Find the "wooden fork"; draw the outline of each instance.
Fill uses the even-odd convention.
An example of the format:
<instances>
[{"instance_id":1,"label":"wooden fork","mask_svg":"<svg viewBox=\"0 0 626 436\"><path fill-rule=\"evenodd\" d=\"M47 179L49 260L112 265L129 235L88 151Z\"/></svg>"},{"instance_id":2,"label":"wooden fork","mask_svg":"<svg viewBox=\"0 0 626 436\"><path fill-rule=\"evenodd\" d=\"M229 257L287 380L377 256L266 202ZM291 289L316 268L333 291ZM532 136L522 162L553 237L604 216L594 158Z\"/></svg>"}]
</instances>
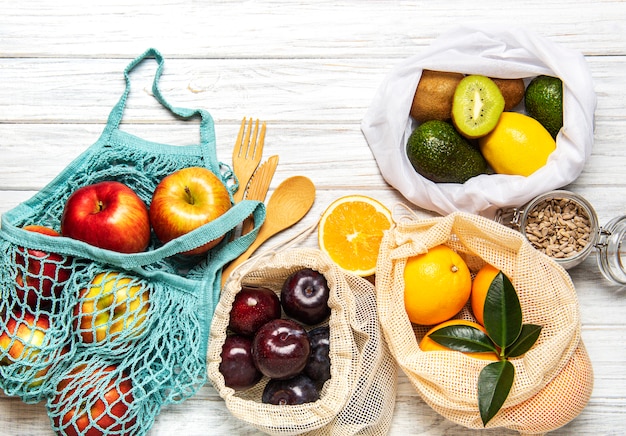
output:
<instances>
[{"instance_id":1,"label":"wooden fork","mask_svg":"<svg viewBox=\"0 0 626 436\"><path fill-rule=\"evenodd\" d=\"M234 173L238 179L239 187L233 197L236 204L243 199L249 181L261 161L266 129L265 121L262 124L260 134L259 133L259 120L257 119L254 127L254 131L251 136L252 123L253 121L251 117L246 130L246 119L244 116L241 125L233 151L232 160Z\"/></svg>"},{"instance_id":2,"label":"wooden fork","mask_svg":"<svg viewBox=\"0 0 626 436\"><path fill-rule=\"evenodd\" d=\"M260 164L251 179L245 198L246 199L254 200L264 202L279 160L279 155L272 155L264 163ZM244 235L250 232L254 225L254 221L251 216L243 222L241 234Z\"/></svg>"}]
</instances>

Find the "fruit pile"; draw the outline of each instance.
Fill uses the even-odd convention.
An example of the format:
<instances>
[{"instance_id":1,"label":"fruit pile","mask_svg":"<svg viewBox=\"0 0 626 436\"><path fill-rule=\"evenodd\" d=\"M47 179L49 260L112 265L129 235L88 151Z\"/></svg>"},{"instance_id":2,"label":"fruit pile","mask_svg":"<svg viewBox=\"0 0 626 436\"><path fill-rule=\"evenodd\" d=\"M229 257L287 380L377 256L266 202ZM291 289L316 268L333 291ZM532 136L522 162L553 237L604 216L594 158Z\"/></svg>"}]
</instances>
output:
<instances>
[{"instance_id":1,"label":"fruit pile","mask_svg":"<svg viewBox=\"0 0 626 436\"><path fill-rule=\"evenodd\" d=\"M221 180L207 168L199 167L188 167L177 171L163 178L153 193L149 210L137 193L122 183L115 181L105 181L79 188L68 198L61 220L61 234L101 248L124 253L136 253L146 250L150 242L152 228L158 239L164 244L193 230L219 217L230 209L231 203L228 190ZM201 254L220 243L221 237L202 246L182 254L192 255Z\"/></svg>"},{"instance_id":2,"label":"fruit pile","mask_svg":"<svg viewBox=\"0 0 626 436\"><path fill-rule=\"evenodd\" d=\"M69 256L17 246L13 261L14 289L7 291L0 307L0 365L7 367L22 379L28 395L37 400L43 397L44 384L58 383L49 404L55 411L52 421L59 434L106 434L134 426L135 418L129 419L129 409L134 400L132 380L113 364L77 364L57 380L53 374L63 359L82 350L92 352L95 345L120 357L150 325L149 319L153 316L152 287L144 281L131 275ZM65 237L79 240L96 247L121 253L135 253L147 250L153 234L164 244L217 218L231 208L230 194L220 179L207 168L189 167L172 173L162 179L152 195L150 211L138 194L126 185L117 181L103 181L78 188L67 199L60 219L60 232L46 226L28 225L22 229L53 237ZM181 254L190 256L203 253L220 242L219 238L197 248ZM99 399L77 403L74 396L93 392ZM64 307L69 300L72 307Z\"/></svg>"},{"instance_id":3,"label":"fruit pile","mask_svg":"<svg viewBox=\"0 0 626 436\"><path fill-rule=\"evenodd\" d=\"M473 281L468 267L461 256L446 245L438 245L424 253L407 259L404 272L405 286L404 298L407 314L412 324L435 325L420 339L419 348L423 351L457 351L477 359L493 361L482 368L478 378L478 405L483 425L487 424L497 413L504 403L513 384L516 367L508 360L521 356L534 346L542 330L540 325L522 323L522 309L516 291L508 277L500 270L487 263L478 271ZM461 311L468 301L471 301L471 310L477 322L461 319L451 319Z\"/></svg>"},{"instance_id":4,"label":"fruit pile","mask_svg":"<svg viewBox=\"0 0 626 436\"><path fill-rule=\"evenodd\" d=\"M528 176L546 164L548 157L556 148L556 136L563 125L562 82L557 77L541 76L534 77L527 86L522 78L512 79L492 78L476 74L465 75L460 73L424 70L415 92L410 114L419 124L410 135L406 146L407 156L416 172L430 180L443 183L463 183L472 177L492 171L501 174ZM525 112L514 109L523 104Z\"/></svg>"},{"instance_id":5,"label":"fruit pile","mask_svg":"<svg viewBox=\"0 0 626 436\"><path fill-rule=\"evenodd\" d=\"M473 327L485 333L485 304L489 290L500 270L487 263L478 270L473 278L468 266L461 256L448 246L439 245L432 248L426 253L408 258L404 271L404 303L409 320L414 324L425 326L432 326L420 341L419 346L422 351L450 350L451 349L433 340L431 334L445 327L462 325ZM473 357L488 360L497 360L501 357L492 350L486 349L480 352L463 351ZM455 318L468 303L474 321Z\"/></svg>"},{"instance_id":6,"label":"fruit pile","mask_svg":"<svg viewBox=\"0 0 626 436\"><path fill-rule=\"evenodd\" d=\"M219 369L224 378L225 385L235 390L246 390L258 384L264 376L268 379L262 394L262 402L277 405L295 405L316 401L325 382L331 377L330 344L330 328L323 324L329 317L331 312L328 302L330 291L324 275L310 268L301 268L291 274L284 282L280 291L280 297L270 288L255 286L243 286L234 299L228 326L230 333L223 344Z\"/></svg>"}]
</instances>

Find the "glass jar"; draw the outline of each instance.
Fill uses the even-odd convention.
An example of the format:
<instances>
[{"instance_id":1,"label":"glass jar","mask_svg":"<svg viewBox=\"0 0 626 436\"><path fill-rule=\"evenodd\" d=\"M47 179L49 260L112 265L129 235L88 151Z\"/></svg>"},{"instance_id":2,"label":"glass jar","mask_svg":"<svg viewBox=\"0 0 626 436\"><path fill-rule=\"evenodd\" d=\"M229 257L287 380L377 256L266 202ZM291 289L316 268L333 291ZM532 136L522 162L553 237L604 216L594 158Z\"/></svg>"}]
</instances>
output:
<instances>
[{"instance_id":1,"label":"glass jar","mask_svg":"<svg viewBox=\"0 0 626 436\"><path fill-rule=\"evenodd\" d=\"M555 190L540 195L522 207L509 210L500 210L496 215L496 220L504 224L517 229L533 246L546 254L567 270L583 262L596 247L597 250L597 262L602 275L612 282L626 286L626 216L621 216L611 220L605 227L600 226L595 210L585 198L575 193L564 190Z\"/></svg>"}]
</instances>

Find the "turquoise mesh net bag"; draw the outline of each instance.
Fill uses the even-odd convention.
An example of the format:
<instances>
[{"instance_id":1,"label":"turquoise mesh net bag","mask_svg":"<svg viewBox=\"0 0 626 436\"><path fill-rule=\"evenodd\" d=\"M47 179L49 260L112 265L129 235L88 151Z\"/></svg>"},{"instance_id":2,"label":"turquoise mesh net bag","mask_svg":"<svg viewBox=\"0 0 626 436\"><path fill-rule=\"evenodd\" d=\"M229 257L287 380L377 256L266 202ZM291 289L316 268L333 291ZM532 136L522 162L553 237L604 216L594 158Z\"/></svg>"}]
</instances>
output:
<instances>
[{"instance_id":1,"label":"turquoise mesh net bag","mask_svg":"<svg viewBox=\"0 0 626 436\"><path fill-rule=\"evenodd\" d=\"M30 224L59 231L63 208L70 194L80 187L103 181L114 180L127 184L149 207L153 190L164 177L182 168L196 166L208 168L228 187L231 203L235 181L229 168L217 160L213 120L207 111L170 107L157 86L165 62L158 51L150 49L130 63L124 72L126 89L111 113L101 137L37 194L2 216L0 236L0 386L7 395L17 396L27 403L45 402L53 431L65 435L145 435L164 405L179 403L190 397L207 381L206 358L210 324L219 298L222 267L248 248L266 217L263 203L245 200L233 206L219 218L163 245L152 233L149 247L140 253L126 254L98 248L77 240L23 229ZM175 146L146 141L119 129L130 88L130 72L146 58L154 58L158 64L153 84L153 94L161 104L182 119L200 117L200 145ZM236 229L248 216L253 216L256 228L244 236L235 237ZM191 256L181 254L216 240L222 241L203 255Z\"/></svg>"}]
</instances>

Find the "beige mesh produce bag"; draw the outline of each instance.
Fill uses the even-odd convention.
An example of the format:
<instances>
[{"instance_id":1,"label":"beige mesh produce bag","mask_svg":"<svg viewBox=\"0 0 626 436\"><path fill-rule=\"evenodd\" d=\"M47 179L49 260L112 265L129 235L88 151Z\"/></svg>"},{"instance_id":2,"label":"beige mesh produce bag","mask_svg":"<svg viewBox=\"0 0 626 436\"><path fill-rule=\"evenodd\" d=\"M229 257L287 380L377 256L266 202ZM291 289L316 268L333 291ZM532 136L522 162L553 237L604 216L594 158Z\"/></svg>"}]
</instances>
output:
<instances>
[{"instance_id":1,"label":"beige mesh produce bag","mask_svg":"<svg viewBox=\"0 0 626 436\"><path fill-rule=\"evenodd\" d=\"M411 325L404 307L404 269L407 258L422 253L439 244L445 244L460 253L474 274L487 262L500 269L511 279L520 299L524 322L543 326L539 339L527 353L511 361L515 367L514 383L507 399L498 414L487 424L487 428L504 427L525 434L541 434L563 426L577 416L587 404L592 391L593 379L592 367L582 341L578 305L574 287L568 274L552 260L532 248L519 233L478 215L456 212L447 216L422 220L405 217L383 238L377 266L377 298L381 326L390 349L400 366L425 402L444 417L463 426L474 429L483 428L478 408L477 381L480 370L489 363L454 351L421 351L417 344L430 327ZM467 305L457 317L474 320Z\"/></svg>"},{"instance_id":2,"label":"beige mesh produce bag","mask_svg":"<svg viewBox=\"0 0 626 436\"><path fill-rule=\"evenodd\" d=\"M267 433L281 435L314 433L318 435L379 435L388 433L394 409L397 386L397 366L384 341L377 316L374 286L365 279L343 272L320 250L308 248L294 248L258 258L252 258L235 270L225 285L212 321L208 354L208 371L209 377L231 413L236 417ZM244 391L236 391L225 386L223 377L219 371L221 349L226 338L230 312L235 296L244 284L268 287L279 294L284 281L291 273L302 268L312 268L325 276L330 289L329 303L331 314L328 323L330 330L331 377L324 385L318 401L301 405L281 406L261 403L261 395L268 380L265 376L257 386Z\"/></svg>"}]
</instances>

